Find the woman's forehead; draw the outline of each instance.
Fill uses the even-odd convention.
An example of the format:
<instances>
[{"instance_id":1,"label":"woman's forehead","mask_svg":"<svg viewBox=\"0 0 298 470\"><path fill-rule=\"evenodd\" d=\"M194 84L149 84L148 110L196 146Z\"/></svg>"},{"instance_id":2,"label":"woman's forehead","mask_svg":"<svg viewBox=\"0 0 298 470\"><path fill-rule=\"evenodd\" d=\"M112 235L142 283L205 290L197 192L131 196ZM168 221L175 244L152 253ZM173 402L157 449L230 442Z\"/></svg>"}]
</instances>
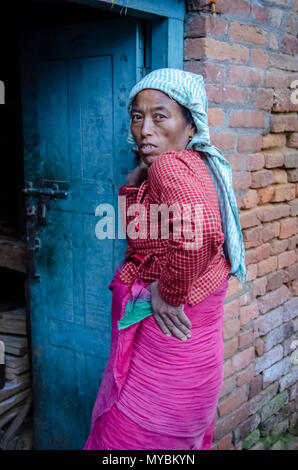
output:
<instances>
[{"instance_id":1,"label":"woman's forehead","mask_svg":"<svg viewBox=\"0 0 298 470\"><path fill-rule=\"evenodd\" d=\"M132 107L142 106L144 104L149 105L153 107L160 107L171 108L177 104L175 100L165 93L159 90L153 89L144 89L137 93L132 102Z\"/></svg>"}]
</instances>

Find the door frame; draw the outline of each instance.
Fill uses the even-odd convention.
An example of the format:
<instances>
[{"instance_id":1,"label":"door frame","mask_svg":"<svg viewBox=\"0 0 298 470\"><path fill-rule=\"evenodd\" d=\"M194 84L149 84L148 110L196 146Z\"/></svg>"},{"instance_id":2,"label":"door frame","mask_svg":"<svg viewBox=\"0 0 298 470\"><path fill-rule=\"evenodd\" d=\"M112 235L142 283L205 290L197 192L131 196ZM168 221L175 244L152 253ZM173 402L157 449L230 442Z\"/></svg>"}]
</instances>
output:
<instances>
[{"instance_id":1,"label":"door frame","mask_svg":"<svg viewBox=\"0 0 298 470\"><path fill-rule=\"evenodd\" d=\"M185 0L64 0L67 2L90 6L119 13L119 17L129 15L145 19L151 20L152 28L152 42L150 62L152 70L167 67L183 69L183 51L184 29L184 23L186 11Z\"/></svg>"}]
</instances>

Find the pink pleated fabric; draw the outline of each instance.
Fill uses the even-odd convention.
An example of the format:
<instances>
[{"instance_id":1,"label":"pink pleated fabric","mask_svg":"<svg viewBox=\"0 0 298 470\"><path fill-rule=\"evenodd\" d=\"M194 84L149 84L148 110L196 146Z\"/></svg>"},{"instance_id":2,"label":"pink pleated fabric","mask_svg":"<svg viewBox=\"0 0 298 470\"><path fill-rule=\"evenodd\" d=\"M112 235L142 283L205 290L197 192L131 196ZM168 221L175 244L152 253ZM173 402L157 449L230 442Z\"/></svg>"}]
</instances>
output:
<instances>
[{"instance_id":1,"label":"pink pleated fabric","mask_svg":"<svg viewBox=\"0 0 298 470\"><path fill-rule=\"evenodd\" d=\"M126 303L130 294L130 288L121 282L117 268L114 278L109 287L113 290L112 311L112 331L110 355L99 389L92 414L90 434L83 450L210 450L214 431L217 406L223 379L223 359L224 345L222 335L224 301L229 277L208 297L194 306L185 305L184 310L192 324L192 337L184 342L174 337L168 337L161 332L152 315L134 325L120 331L116 328L118 320L123 316ZM146 284L137 278L133 288L146 288Z\"/></svg>"}]
</instances>

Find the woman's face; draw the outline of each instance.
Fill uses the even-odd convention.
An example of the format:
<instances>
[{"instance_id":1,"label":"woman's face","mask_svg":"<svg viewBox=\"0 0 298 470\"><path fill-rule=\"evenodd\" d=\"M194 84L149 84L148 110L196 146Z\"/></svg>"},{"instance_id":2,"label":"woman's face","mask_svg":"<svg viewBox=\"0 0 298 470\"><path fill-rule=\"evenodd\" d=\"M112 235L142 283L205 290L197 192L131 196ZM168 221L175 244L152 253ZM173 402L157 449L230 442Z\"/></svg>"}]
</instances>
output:
<instances>
[{"instance_id":1,"label":"woman's face","mask_svg":"<svg viewBox=\"0 0 298 470\"><path fill-rule=\"evenodd\" d=\"M189 141L189 135L194 136L194 130L190 124L186 125L182 112L178 104L167 95L161 91L153 89L144 89L137 94L132 102L131 113L131 122L130 129L138 148L141 160L150 166L159 154L168 151L177 151L185 149Z\"/></svg>"}]
</instances>

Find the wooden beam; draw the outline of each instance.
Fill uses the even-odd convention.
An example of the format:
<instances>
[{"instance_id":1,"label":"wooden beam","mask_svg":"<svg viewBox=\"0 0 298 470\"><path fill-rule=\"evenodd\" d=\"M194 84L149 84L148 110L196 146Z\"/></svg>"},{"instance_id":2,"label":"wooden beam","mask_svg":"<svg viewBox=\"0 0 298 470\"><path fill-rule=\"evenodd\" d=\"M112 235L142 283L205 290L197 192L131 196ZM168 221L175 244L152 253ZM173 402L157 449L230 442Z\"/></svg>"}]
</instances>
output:
<instances>
[{"instance_id":1,"label":"wooden beam","mask_svg":"<svg viewBox=\"0 0 298 470\"><path fill-rule=\"evenodd\" d=\"M183 69L183 38L184 22L180 20L170 18L168 19L156 20L152 21L152 55L151 62L153 65L152 70L159 68L167 67Z\"/></svg>"},{"instance_id":2,"label":"wooden beam","mask_svg":"<svg viewBox=\"0 0 298 470\"><path fill-rule=\"evenodd\" d=\"M111 11L122 16L126 16L128 15L142 17L152 18L156 16L184 20L186 9L185 4L185 0L107 0L64 0L66 1L83 5L91 6Z\"/></svg>"}]
</instances>

